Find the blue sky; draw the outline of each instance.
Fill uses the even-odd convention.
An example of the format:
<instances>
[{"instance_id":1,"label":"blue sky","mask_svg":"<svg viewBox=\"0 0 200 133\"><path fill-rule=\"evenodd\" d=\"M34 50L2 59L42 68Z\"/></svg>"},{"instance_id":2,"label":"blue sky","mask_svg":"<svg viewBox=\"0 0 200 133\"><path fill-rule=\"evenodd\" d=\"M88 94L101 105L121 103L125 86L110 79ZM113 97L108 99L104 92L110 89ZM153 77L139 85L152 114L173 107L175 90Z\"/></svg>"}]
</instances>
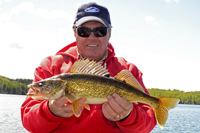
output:
<instances>
[{"instance_id":1,"label":"blue sky","mask_svg":"<svg viewBox=\"0 0 200 133\"><path fill-rule=\"evenodd\" d=\"M200 25L200 8L199 10L200 1L196 0L152 0L128 0L124 1L120 0L96 0L97 3L105 6L109 9L111 17L111 22L113 27L110 42L114 45L115 49L116 55L124 57L128 61L134 63L143 73L143 79L144 83L147 88L176 89L186 91L200 91L199 83L200 81L199 74L200 76ZM0 0L0 62L1 60L0 75L1 75L11 78L28 78L33 79L34 69L38 66L42 59L49 55L53 55L54 54L63 47L76 40L73 35L72 26L77 9L80 4L87 3L90 1L84 0L75 0L71 1L65 0L12 0Z\"/></svg>"}]
</instances>

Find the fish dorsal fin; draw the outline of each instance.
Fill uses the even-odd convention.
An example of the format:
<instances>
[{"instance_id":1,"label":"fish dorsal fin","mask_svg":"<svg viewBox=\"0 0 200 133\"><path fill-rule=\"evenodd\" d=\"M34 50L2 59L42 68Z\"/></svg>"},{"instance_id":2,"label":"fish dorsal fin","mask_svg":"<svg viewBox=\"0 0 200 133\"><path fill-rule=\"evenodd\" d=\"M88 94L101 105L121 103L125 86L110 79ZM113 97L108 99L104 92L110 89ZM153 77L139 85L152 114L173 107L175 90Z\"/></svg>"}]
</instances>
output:
<instances>
[{"instance_id":1,"label":"fish dorsal fin","mask_svg":"<svg viewBox=\"0 0 200 133\"><path fill-rule=\"evenodd\" d=\"M78 74L89 74L101 76L109 75L109 73L107 69L102 66L99 62L91 61L88 59L80 59L82 60L77 60L72 66L69 72L69 73Z\"/></svg>"},{"instance_id":2,"label":"fish dorsal fin","mask_svg":"<svg viewBox=\"0 0 200 133\"><path fill-rule=\"evenodd\" d=\"M132 74L129 70L125 69L124 69L118 73L115 77L115 79L125 82L130 85L143 92L144 92L144 89L143 88L137 80Z\"/></svg>"}]
</instances>

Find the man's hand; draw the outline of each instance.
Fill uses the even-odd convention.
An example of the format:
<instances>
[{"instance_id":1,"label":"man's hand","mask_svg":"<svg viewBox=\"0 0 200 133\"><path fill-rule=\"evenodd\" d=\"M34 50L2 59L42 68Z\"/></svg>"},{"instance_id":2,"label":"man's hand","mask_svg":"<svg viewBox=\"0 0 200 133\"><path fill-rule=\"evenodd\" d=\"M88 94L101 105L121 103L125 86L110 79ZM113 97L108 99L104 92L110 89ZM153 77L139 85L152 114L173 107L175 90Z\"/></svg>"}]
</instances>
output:
<instances>
[{"instance_id":1,"label":"man's hand","mask_svg":"<svg viewBox=\"0 0 200 133\"><path fill-rule=\"evenodd\" d=\"M108 102L103 104L102 110L105 117L110 120L113 121L118 121L123 119L127 117L131 112L133 108L133 104L122 98L118 95L117 94L113 94L111 97L109 94L108 98L107 96Z\"/></svg>"},{"instance_id":2,"label":"man's hand","mask_svg":"<svg viewBox=\"0 0 200 133\"><path fill-rule=\"evenodd\" d=\"M68 104L68 99L67 101L66 96L63 96L58 99L54 100L49 100L49 108L52 113L56 116L60 117L64 117L67 118L72 116L73 115L72 106L71 104L66 105L67 102ZM81 98L81 101L82 99L84 103L86 100L85 98Z\"/></svg>"}]
</instances>

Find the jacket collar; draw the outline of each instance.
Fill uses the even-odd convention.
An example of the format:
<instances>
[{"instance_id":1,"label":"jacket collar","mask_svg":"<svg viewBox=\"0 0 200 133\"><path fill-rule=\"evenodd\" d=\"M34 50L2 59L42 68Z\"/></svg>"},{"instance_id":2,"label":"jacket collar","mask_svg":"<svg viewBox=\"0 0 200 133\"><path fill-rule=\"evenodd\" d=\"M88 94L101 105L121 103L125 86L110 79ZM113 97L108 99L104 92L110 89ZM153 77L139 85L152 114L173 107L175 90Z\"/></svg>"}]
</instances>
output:
<instances>
[{"instance_id":1,"label":"jacket collar","mask_svg":"<svg viewBox=\"0 0 200 133\"><path fill-rule=\"evenodd\" d=\"M79 55L78 54L76 42L74 42L66 46L57 52L56 55L66 55L71 57L75 59L76 60L77 60ZM103 60L105 61L103 62L107 62L111 58L115 56L114 48L111 43L109 43L107 49L108 50L107 54L107 58Z\"/></svg>"}]
</instances>

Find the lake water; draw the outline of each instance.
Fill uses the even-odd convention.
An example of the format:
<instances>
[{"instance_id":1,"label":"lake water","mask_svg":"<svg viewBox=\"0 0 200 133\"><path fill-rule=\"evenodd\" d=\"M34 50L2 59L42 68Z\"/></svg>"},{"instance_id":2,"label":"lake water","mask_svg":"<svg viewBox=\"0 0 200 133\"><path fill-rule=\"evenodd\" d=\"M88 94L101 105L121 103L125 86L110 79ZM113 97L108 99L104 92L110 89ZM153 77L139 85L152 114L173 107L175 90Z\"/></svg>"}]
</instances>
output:
<instances>
[{"instance_id":1,"label":"lake water","mask_svg":"<svg viewBox=\"0 0 200 133\"><path fill-rule=\"evenodd\" d=\"M22 95L14 95L4 94L0 94L0 133L27 133L26 129L22 126L20 110L21 105L25 99L26 96Z\"/></svg>"},{"instance_id":2,"label":"lake water","mask_svg":"<svg viewBox=\"0 0 200 133\"><path fill-rule=\"evenodd\" d=\"M200 133L200 105L186 105L180 104L174 109L169 111L169 116L165 126L162 130L158 125L153 129L151 133ZM23 127L21 122L20 107L24 100L25 100L25 96L19 95L0 94L0 133L27 133L27 132Z\"/></svg>"}]
</instances>

